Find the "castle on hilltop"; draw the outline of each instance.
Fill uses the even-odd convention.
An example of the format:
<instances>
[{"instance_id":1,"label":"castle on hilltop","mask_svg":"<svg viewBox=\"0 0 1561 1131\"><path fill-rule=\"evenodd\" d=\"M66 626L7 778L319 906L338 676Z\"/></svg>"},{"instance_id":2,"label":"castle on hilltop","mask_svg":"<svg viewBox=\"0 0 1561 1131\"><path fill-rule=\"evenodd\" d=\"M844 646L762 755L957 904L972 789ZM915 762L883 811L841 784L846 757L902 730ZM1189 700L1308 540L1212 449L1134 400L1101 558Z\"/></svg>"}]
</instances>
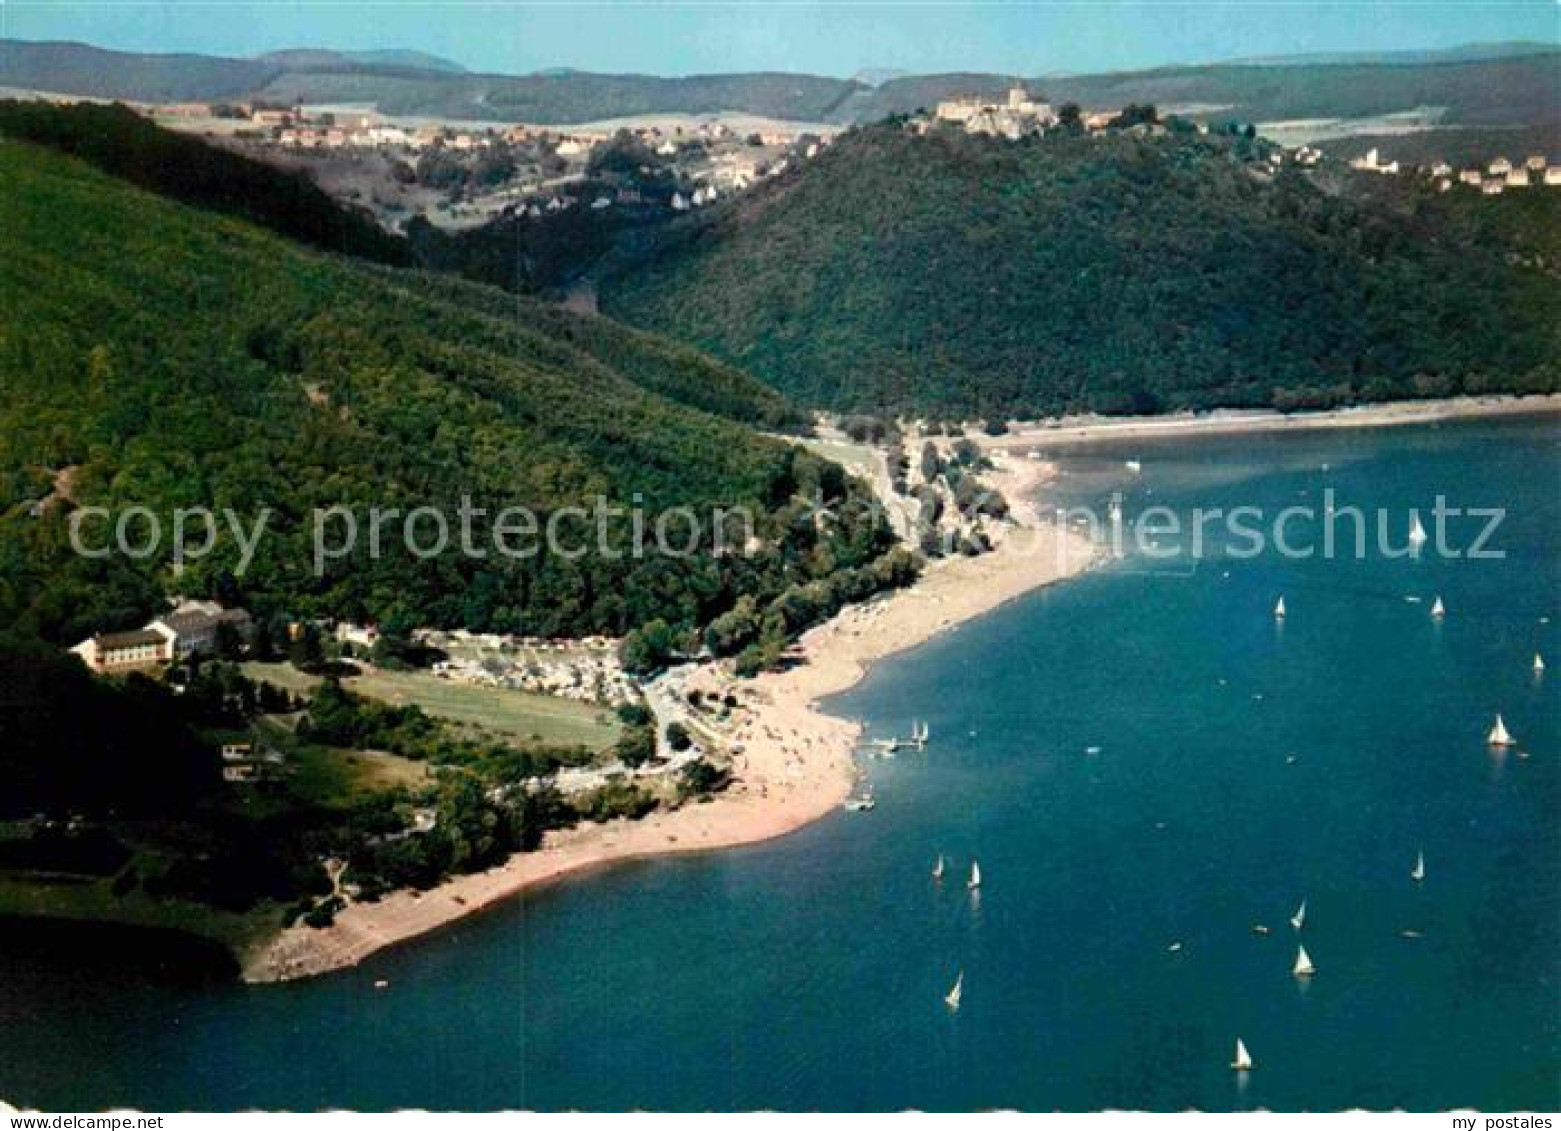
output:
<instances>
[{"instance_id":1,"label":"castle on hilltop","mask_svg":"<svg viewBox=\"0 0 1561 1131\"><path fill-rule=\"evenodd\" d=\"M1012 140L1041 131L1057 122L1057 117L1049 103L1032 99L1028 90L1022 85L1016 85L1008 91L1006 103L995 103L979 98L964 98L939 102L935 112L935 120L962 125L967 133L1000 136Z\"/></svg>"}]
</instances>

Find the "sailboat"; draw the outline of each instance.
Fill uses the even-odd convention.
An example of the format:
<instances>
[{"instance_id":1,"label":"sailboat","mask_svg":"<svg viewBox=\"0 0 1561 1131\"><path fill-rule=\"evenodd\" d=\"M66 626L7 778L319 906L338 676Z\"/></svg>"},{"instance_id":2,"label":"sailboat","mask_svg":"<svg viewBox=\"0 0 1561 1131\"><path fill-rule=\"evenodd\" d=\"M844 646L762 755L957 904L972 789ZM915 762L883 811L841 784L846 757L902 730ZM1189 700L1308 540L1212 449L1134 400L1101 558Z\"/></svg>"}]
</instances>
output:
<instances>
[{"instance_id":1,"label":"sailboat","mask_svg":"<svg viewBox=\"0 0 1561 1131\"><path fill-rule=\"evenodd\" d=\"M1305 919L1307 907L1306 901L1303 899L1290 921L1294 929L1298 931L1302 929Z\"/></svg>"},{"instance_id":2,"label":"sailboat","mask_svg":"<svg viewBox=\"0 0 1561 1131\"><path fill-rule=\"evenodd\" d=\"M936 880L941 880L945 873L945 857L940 853L937 858L932 874L932 878Z\"/></svg>"},{"instance_id":3,"label":"sailboat","mask_svg":"<svg viewBox=\"0 0 1561 1131\"><path fill-rule=\"evenodd\" d=\"M1427 539L1427 534L1420 520L1418 512L1413 512L1411 526L1409 533L1409 540L1411 544L1417 546L1424 543Z\"/></svg>"},{"instance_id":4,"label":"sailboat","mask_svg":"<svg viewBox=\"0 0 1561 1131\"><path fill-rule=\"evenodd\" d=\"M1488 745L1495 747L1503 747L1515 745L1515 740L1506 727L1500 713L1496 718L1495 723L1488 736Z\"/></svg>"},{"instance_id":5,"label":"sailboat","mask_svg":"<svg viewBox=\"0 0 1561 1131\"><path fill-rule=\"evenodd\" d=\"M1293 970L1293 975L1297 977L1309 977L1315 973L1315 968L1303 945L1299 946L1297 956Z\"/></svg>"},{"instance_id":6,"label":"sailboat","mask_svg":"<svg viewBox=\"0 0 1561 1131\"><path fill-rule=\"evenodd\" d=\"M956 1011L960 1008L962 998L963 974L962 969L958 975L955 983L945 998L945 1002L949 1009Z\"/></svg>"},{"instance_id":7,"label":"sailboat","mask_svg":"<svg viewBox=\"0 0 1561 1131\"><path fill-rule=\"evenodd\" d=\"M1253 1066L1253 1061L1243 1041L1239 1037L1236 1041L1234 1060L1231 1065L1232 1069L1239 1071L1249 1071Z\"/></svg>"},{"instance_id":8,"label":"sailboat","mask_svg":"<svg viewBox=\"0 0 1561 1131\"><path fill-rule=\"evenodd\" d=\"M967 889L974 890L980 887L981 883L981 875L978 862L973 861L969 878L967 882Z\"/></svg>"},{"instance_id":9,"label":"sailboat","mask_svg":"<svg viewBox=\"0 0 1561 1131\"><path fill-rule=\"evenodd\" d=\"M1412 880L1419 882L1424 880L1426 872L1423 851L1417 852L1417 861L1411 873Z\"/></svg>"},{"instance_id":10,"label":"sailboat","mask_svg":"<svg viewBox=\"0 0 1561 1131\"><path fill-rule=\"evenodd\" d=\"M1275 604L1273 616L1277 619L1283 619L1287 616L1284 597L1282 595Z\"/></svg>"},{"instance_id":11,"label":"sailboat","mask_svg":"<svg viewBox=\"0 0 1561 1131\"><path fill-rule=\"evenodd\" d=\"M1536 653L1533 660L1532 669L1535 674L1539 675L1543 673L1545 669L1545 664L1541 655Z\"/></svg>"},{"instance_id":12,"label":"sailboat","mask_svg":"<svg viewBox=\"0 0 1561 1131\"><path fill-rule=\"evenodd\" d=\"M1435 600L1429 614L1434 618L1440 619L1446 616L1446 609L1442 600L1439 595Z\"/></svg>"}]
</instances>

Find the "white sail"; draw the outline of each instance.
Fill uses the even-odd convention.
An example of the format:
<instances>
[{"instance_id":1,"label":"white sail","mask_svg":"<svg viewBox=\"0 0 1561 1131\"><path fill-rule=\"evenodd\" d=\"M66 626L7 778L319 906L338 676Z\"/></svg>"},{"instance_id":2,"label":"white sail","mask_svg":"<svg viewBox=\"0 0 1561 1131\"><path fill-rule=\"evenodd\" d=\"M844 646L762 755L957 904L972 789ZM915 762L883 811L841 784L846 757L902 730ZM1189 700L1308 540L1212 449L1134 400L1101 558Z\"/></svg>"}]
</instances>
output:
<instances>
[{"instance_id":1,"label":"white sail","mask_svg":"<svg viewBox=\"0 0 1561 1131\"><path fill-rule=\"evenodd\" d=\"M967 888L973 890L977 888L981 885L981 873L979 867L979 863L973 861L969 879L967 883Z\"/></svg>"},{"instance_id":2,"label":"white sail","mask_svg":"<svg viewBox=\"0 0 1561 1131\"><path fill-rule=\"evenodd\" d=\"M961 970L953 986L945 998L946 1005L952 1010L959 1010L962 998L963 974Z\"/></svg>"},{"instance_id":3,"label":"white sail","mask_svg":"<svg viewBox=\"0 0 1561 1131\"><path fill-rule=\"evenodd\" d=\"M1535 674L1543 673L1545 669L1545 664L1541 655L1536 653L1533 660L1532 668Z\"/></svg>"},{"instance_id":4,"label":"white sail","mask_svg":"<svg viewBox=\"0 0 1561 1131\"><path fill-rule=\"evenodd\" d=\"M1432 617L1440 619L1446 615L1446 609L1442 600L1439 595L1435 600L1430 611Z\"/></svg>"},{"instance_id":5,"label":"white sail","mask_svg":"<svg viewBox=\"0 0 1561 1131\"><path fill-rule=\"evenodd\" d=\"M1298 977L1312 976L1315 972L1315 968L1304 947L1300 945L1293 970L1293 974Z\"/></svg>"},{"instance_id":6,"label":"white sail","mask_svg":"<svg viewBox=\"0 0 1561 1131\"><path fill-rule=\"evenodd\" d=\"M1427 541L1427 534L1420 520L1418 512L1414 512L1412 516L1411 528L1409 532L1409 539L1411 544L1418 545Z\"/></svg>"},{"instance_id":7,"label":"white sail","mask_svg":"<svg viewBox=\"0 0 1561 1131\"><path fill-rule=\"evenodd\" d=\"M937 858L932 874L933 879L940 879L944 876L945 870L945 861L944 856L940 853Z\"/></svg>"},{"instance_id":8,"label":"white sail","mask_svg":"<svg viewBox=\"0 0 1561 1131\"><path fill-rule=\"evenodd\" d=\"M1274 616L1279 619L1285 618L1287 614L1284 598L1281 595L1276 604L1274 610Z\"/></svg>"},{"instance_id":9,"label":"white sail","mask_svg":"<svg viewBox=\"0 0 1561 1131\"><path fill-rule=\"evenodd\" d=\"M1303 927L1306 915L1307 904L1304 898L1295 913L1290 920L1294 929L1299 931Z\"/></svg>"},{"instance_id":10,"label":"white sail","mask_svg":"<svg viewBox=\"0 0 1561 1131\"><path fill-rule=\"evenodd\" d=\"M1231 1066L1234 1070L1243 1071L1249 1070L1254 1066L1251 1057L1243 1041L1239 1037L1236 1042L1234 1059Z\"/></svg>"},{"instance_id":11,"label":"white sail","mask_svg":"<svg viewBox=\"0 0 1561 1131\"><path fill-rule=\"evenodd\" d=\"M1488 744L1492 746L1510 746L1515 744L1515 740L1507 729L1500 714L1496 718L1495 723L1488 736Z\"/></svg>"},{"instance_id":12,"label":"white sail","mask_svg":"<svg viewBox=\"0 0 1561 1131\"><path fill-rule=\"evenodd\" d=\"M1417 861L1411 873L1411 877L1414 881L1419 882L1424 880L1426 872L1423 851L1420 851L1417 855Z\"/></svg>"}]
</instances>

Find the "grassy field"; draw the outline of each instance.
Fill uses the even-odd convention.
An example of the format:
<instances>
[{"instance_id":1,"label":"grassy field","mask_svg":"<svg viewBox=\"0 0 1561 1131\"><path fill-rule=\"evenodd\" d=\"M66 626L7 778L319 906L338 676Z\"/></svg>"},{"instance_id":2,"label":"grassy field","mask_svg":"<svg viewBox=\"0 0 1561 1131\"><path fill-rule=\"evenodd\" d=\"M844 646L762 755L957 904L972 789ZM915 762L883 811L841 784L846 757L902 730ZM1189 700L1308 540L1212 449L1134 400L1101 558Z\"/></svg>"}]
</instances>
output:
<instances>
[{"instance_id":1,"label":"grassy field","mask_svg":"<svg viewBox=\"0 0 1561 1131\"><path fill-rule=\"evenodd\" d=\"M342 803L359 794L401 786L413 789L431 780L428 764L387 753L356 750L342 750L306 746L296 749L288 759L288 785L295 795L318 804L328 805Z\"/></svg>"},{"instance_id":2,"label":"grassy field","mask_svg":"<svg viewBox=\"0 0 1561 1131\"><path fill-rule=\"evenodd\" d=\"M477 686L441 679L423 672L375 671L344 681L344 686L363 695L395 704L415 704L431 715L450 721L469 733L524 744L580 745L597 751L614 743L621 728L611 712L593 704L501 688ZM295 692L306 691L320 681L286 664L248 663L243 666L250 678L263 679Z\"/></svg>"},{"instance_id":3,"label":"grassy field","mask_svg":"<svg viewBox=\"0 0 1561 1131\"><path fill-rule=\"evenodd\" d=\"M275 904L263 904L248 913L237 914L179 900L150 898L140 891L115 896L108 879L73 882L50 881L23 873L0 873L0 916L76 920L168 929L213 939L237 955L274 934L280 920L280 910Z\"/></svg>"}]
</instances>

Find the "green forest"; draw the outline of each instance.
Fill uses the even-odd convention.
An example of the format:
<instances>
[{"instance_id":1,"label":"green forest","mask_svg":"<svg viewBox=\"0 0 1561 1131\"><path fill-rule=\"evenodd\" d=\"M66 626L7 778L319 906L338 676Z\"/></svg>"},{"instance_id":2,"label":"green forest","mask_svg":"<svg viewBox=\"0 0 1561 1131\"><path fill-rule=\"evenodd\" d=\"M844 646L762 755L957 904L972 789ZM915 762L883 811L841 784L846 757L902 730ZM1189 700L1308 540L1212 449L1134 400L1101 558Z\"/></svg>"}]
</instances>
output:
<instances>
[{"instance_id":1,"label":"green forest","mask_svg":"<svg viewBox=\"0 0 1561 1131\"><path fill-rule=\"evenodd\" d=\"M243 223L171 203L44 149L0 142L0 301L7 313L0 345L0 621L59 644L142 621L164 593L213 594L266 615L340 617L548 635L624 632L655 618L690 633L750 594L762 599L876 559L892 539L863 507L827 531L800 520L811 498L837 502L858 491L837 468L751 429L796 427L800 417L773 393L690 349L449 278L383 268L312 252ZM542 516L601 496L618 505L751 508L763 551L717 558L708 527L693 559L597 555L418 559L401 552L370 560L367 543L314 576L308 527L312 508L434 505L454 516L464 496L480 507L526 506ZM69 514L77 507L133 505L167 516L175 506L231 507L251 518L264 506L273 512L250 570L236 577L238 546L230 539L174 577L168 557L83 559L67 546ZM610 526L610 545L627 547L627 518Z\"/></svg>"},{"instance_id":2,"label":"green forest","mask_svg":"<svg viewBox=\"0 0 1561 1131\"><path fill-rule=\"evenodd\" d=\"M1346 177L1268 170L1266 143L1238 134L1198 134L1185 124L1156 137L1136 129L1089 136L1062 131L1013 143L942 128L921 137L893 122L850 132L802 171L774 179L744 198L674 224L653 249L608 258L598 290L604 312L702 346L808 405L1027 418L1083 409L1124 414L1228 406L1324 407L1363 400L1556 388L1561 328L1561 260L1534 251L1554 246L1561 227L1561 193L1530 190L1490 201L1463 190L1442 194L1404 182L1362 193Z\"/></svg>"}]
</instances>

